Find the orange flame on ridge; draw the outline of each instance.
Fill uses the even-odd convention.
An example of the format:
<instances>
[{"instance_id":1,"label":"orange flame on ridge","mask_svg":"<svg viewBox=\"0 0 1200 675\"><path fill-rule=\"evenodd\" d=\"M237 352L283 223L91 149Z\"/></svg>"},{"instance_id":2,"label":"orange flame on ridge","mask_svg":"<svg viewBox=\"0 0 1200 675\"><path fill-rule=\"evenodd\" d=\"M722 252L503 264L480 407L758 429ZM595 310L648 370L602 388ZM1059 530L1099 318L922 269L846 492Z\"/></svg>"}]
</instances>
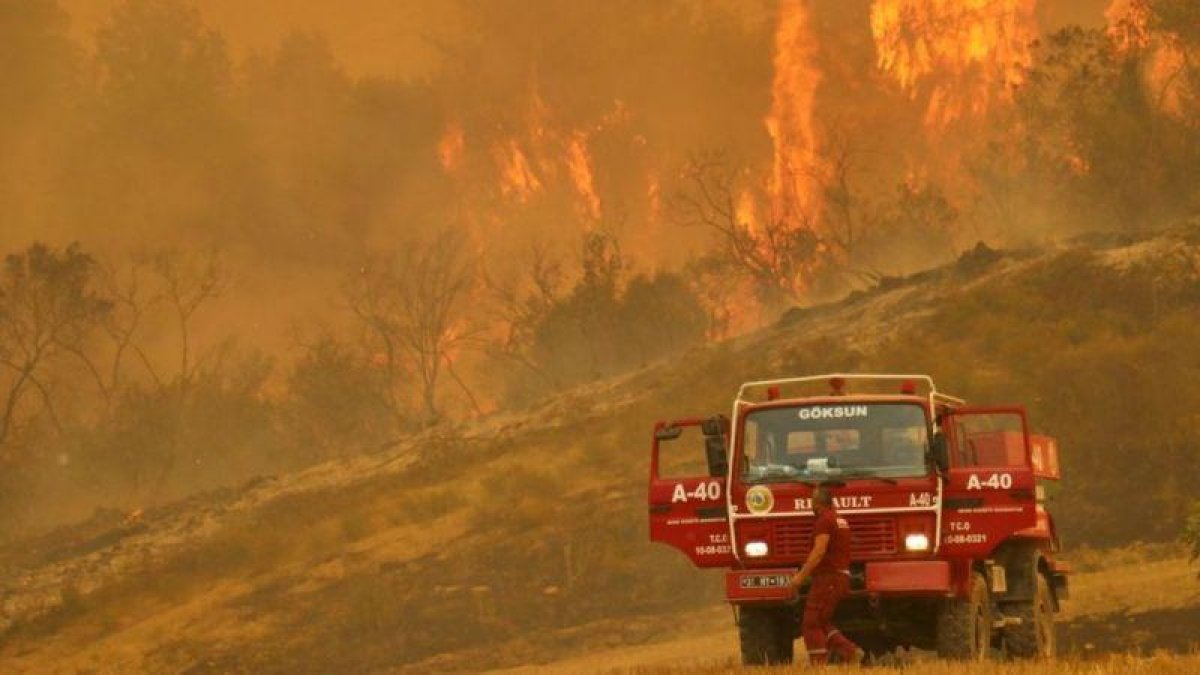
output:
<instances>
[{"instance_id":1,"label":"orange flame on ridge","mask_svg":"<svg viewBox=\"0 0 1200 675\"><path fill-rule=\"evenodd\" d=\"M566 159L568 171L573 184L583 203L584 210L593 219L599 219L601 211L601 203L595 189L591 155L587 144L588 140L586 133L576 131L572 134L567 145Z\"/></svg>"},{"instance_id":2,"label":"orange flame on ridge","mask_svg":"<svg viewBox=\"0 0 1200 675\"><path fill-rule=\"evenodd\" d=\"M519 203L524 203L541 190L542 186L541 182L533 170L526 154L517 140L511 138L507 143L499 144L495 147L496 160L500 173L501 182L500 186L502 195L516 199Z\"/></svg>"},{"instance_id":3,"label":"orange flame on ridge","mask_svg":"<svg viewBox=\"0 0 1200 675\"><path fill-rule=\"evenodd\" d=\"M489 148L500 194L504 199L517 204L529 204L534 197L565 183L575 195L577 209L591 221L599 220L602 212L602 202L596 184L596 175L590 145L592 136L610 126L628 122L629 116L622 101L616 101L612 109L593 125L574 128L556 124L554 112L535 90L530 96L524 120L512 131L496 139L483 142L483 146ZM435 149L444 172L454 173L461 168L467 148L465 132L457 120L447 124Z\"/></svg>"},{"instance_id":4,"label":"orange flame on ridge","mask_svg":"<svg viewBox=\"0 0 1200 675\"><path fill-rule=\"evenodd\" d=\"M996 99L1007 100L1011 95L1011 86L1022 82L1032 57L1030 45L1038 35L1035 12L1036 0L874 0L870 13L871 28L876 47L878 68L897 82L901 89L915 99L920 94L927 96L926 125L943 126L963 117L983 115Z\"/></svg>"}]
</instances>

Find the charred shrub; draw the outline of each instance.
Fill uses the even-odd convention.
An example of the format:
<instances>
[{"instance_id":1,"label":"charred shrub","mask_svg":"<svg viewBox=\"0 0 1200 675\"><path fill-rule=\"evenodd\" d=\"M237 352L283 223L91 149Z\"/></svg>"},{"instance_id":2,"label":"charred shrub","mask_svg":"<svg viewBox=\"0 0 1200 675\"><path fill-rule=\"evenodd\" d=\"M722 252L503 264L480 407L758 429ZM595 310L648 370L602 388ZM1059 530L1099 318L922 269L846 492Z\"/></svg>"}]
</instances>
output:
<instances>
[{"instance_id":1,"label":"charred shrub","mask_svg":"<svg viewBox=\"0 0 1200 675\"><path fill-rule=\"evenodd\" d=\"M363 354L329 336L323 336L313 343L292 367L287 378L287 397L282 404L281 417L298 458L319 459L350 454L377 448L395 433L395 419L386 397L387 383L381 371L371 366Z\"/></svg>"}]
</instances>

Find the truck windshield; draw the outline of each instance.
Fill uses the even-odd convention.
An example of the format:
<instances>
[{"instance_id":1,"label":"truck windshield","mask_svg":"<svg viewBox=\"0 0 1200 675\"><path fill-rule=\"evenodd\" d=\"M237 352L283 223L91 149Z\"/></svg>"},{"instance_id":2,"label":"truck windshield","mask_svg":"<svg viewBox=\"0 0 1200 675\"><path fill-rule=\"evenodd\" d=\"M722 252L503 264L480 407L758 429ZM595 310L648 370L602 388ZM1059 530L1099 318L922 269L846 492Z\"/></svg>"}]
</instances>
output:
<instances>
[{"instance_id":1,"label":"truck windshield","mask_svg":"<svg viewBox=\"0 0 1200 675\"><path fill-rule=\"evenodd\" d=\"M914 404L902 403L871 404L837 403L775 408L751 412L746 416L743 429L742 479L747 482L868 478L893 479L926 475L927 423L923 407Z\"/></svg>"}]
</instances>

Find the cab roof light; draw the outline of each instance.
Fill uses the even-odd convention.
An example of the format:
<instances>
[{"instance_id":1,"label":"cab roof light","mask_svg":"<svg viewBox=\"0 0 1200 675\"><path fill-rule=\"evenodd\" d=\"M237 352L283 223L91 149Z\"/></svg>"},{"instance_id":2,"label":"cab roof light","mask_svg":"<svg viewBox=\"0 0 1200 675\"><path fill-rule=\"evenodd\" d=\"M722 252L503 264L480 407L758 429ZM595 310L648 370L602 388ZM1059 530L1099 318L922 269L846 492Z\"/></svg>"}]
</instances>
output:
<instances>
[{"instance_id":1,"label":"cab roof light","mask_svg":"<svg viewBox=\"0 0 1200 675\"><path fill-rule=\"evenodd\" d=\"M841 377L833 377L828 381L831 388L831 395L836 396L843 396L846 394L845 389L845 379Z\"/></svg>"}]
</instances>

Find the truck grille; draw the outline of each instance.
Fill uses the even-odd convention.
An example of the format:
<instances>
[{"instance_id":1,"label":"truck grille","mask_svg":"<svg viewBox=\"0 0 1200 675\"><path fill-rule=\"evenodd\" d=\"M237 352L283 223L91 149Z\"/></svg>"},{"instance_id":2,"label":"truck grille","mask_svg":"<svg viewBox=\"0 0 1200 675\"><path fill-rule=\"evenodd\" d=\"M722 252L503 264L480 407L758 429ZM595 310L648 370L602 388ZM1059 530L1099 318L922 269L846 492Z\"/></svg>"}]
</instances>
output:
<instances>
[{"instance_id":1,"label":"truck grille","mask_svg":"<svg viewBox=\"0 0 1200 675\"><path fill-rule=\"evenodd\" d=\"M897 554L898 550L896 524L893 516L884 515L850 516L845 516L850 523L851 531L851 551L853 559L857 560ZM812 519L779 521L773 523L772 534L773 544L771 548L773 556L796 559L802 559L807 556L811 545Z\"/></svg>"}]
</instances>

